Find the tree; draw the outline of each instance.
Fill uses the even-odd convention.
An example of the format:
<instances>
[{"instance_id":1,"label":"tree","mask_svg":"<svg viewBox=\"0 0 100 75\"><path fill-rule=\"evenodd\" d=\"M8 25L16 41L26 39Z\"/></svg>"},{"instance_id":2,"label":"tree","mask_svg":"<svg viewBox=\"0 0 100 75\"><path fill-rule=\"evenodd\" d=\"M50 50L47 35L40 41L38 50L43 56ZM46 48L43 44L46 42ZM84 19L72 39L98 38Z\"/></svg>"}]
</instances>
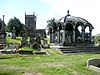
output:
<instances>
[{"instance_id":1,"label":"tree","mask_svg":"<svg viewBox=\"0 0 100 75\"><path fill-rule=\"evenodd\" d=\"M54 32L53 30L54 33L57 29L57 25L56 24L57 21L54 17L53 19L47 20L48 26L47 24L47 28L49 28L48 33L51 34L52 33L51 31L53 28Z\"/></svg>"},{"instance_id":2,"label":"tree","mask_svg":"<svg viewBox=\"0 0 100 75\"><path fill-rule=\"evenodd\" d=\"M9 30L6 31L12 32L13 28L14 26L16 31L16 36L18 36L21 30L23 24L20 22L20 20L15 17L12 19L10 19L7 25L7 29Z\"/></svg>"},{"instance_id":3,"label":"tree","mask_svg":"<svg viewBox=\"0 0 100 75\"><path fill-rule=\"evenodd\" d=\"M26 33L28 35L29 30L28 27L23 24L22 25L20 32L20 35L21 37L23 33Z\"/></svg>"}]
</instances>

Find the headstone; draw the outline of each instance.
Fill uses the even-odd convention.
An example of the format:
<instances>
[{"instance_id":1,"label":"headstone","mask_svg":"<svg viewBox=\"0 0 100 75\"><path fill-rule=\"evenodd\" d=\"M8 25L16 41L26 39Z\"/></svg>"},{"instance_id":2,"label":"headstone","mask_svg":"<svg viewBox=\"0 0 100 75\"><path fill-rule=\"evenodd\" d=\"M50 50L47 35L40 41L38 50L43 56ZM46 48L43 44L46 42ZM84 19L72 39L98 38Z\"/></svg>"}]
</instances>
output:
<instances>
[{"instance_id":1,"label":"headstone","mask_svg":"<svg viewBox=\"0 0 100 75\"><path fill-rule=\"evenodd\" d=\"M16 39L16 36L15 31L16 33L15 27L13 27L12 34L12 39Z\"/></svg>"},{"instance_id":2,"label":"headstone","mask_svg":"<svg viewBox=\"0 0 100 75\"><path fill-rule=\"evenodd\" d=\"M41 49L41 39L38 35L36 38L36 39L32 45L32 48L39 50Z\"/></svg>"},{"instance_id":3,"label":"headstone","mask_svg":"<svg viewBox=\"0 0 100 75\"><path fill-rule=\"evenodd\" d=\"M27 38L28 40L28 38L25 32L24 34L23 32L22 37L22 42L21 42L23 47L26 47L28 44Z\"/></svg>"},{"instance_id":4,"label":"headstone","mask_svg":"<svg viewBox=\"0 0 100 75\"><path fill-rule=\"evenodd\" d=\"M46 48L44 49L49 48L50 48L50 46L47 41L48 40L44 39L43 42L42 48Z\"/></svg>"},{"instance_id":5,"label":"headstone","mask_svg":"<svg viewBox=\"0 0 100 75\"><path fill-rule=\"evenodd\" d=\"M36 38L36 42L40 44L41 44L41 39L38 35Z\"/></svg>"},{"instance_id":6,"label":"headstone","mask_svg":"<svg viewBox=\"0 0 100 75\"><path fill-rule=\"evenodd\" d=\"M32 45L33 44L35 40L34 41L35 35L34 31L33 33L31 32L30 32L30 45Z\"/></svg>"}]
</instances>

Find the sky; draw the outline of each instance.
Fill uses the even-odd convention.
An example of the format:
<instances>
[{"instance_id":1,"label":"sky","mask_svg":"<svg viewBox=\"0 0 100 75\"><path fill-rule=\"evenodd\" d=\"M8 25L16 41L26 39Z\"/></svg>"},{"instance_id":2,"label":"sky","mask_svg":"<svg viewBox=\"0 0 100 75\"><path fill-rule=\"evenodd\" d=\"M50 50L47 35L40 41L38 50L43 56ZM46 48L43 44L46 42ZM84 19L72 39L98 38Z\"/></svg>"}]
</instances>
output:
<instances>
[{"instance_id":1,"label":"sky","mask_svg":"<svg viewBox=\"0 0 100 75\"><path fill-rule=\"evenodd\" d=\"M100 5L100 4L99 0L0 0L0 17L2 20L2 15L5 15L5 23L7 24L9 20L9 19L14 18L14 16L18 18L24 25L25 23L25 10L27 15L31 14L30 15L34 13L34 11L37 16L37 21L36 28L39 29L45 29L47 25L47 20L52 19L53 17L57 19L59 19L66 15L67 13L68 8L70 12L69 12L71 16L73 16L80 17L85 19L92 24L94 28L92 34L95 35L100 33L100 7L99 9Z\"/></svg>"}]
</instances>

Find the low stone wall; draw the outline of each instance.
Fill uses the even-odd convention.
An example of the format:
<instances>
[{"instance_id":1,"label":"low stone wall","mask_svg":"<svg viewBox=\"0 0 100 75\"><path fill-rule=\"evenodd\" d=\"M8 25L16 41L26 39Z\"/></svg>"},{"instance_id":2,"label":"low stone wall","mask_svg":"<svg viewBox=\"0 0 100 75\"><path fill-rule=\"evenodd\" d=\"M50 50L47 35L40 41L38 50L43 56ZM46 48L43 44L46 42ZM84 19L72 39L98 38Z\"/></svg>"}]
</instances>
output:
<instances>
[{"instance_id":1,"label":"low stone wall","mask_svg":"<svg viewBox=\"0 0 100 75\"><path fill-rule=\"evenodd\" d=\"M97 72L100 72L100 58L92 58L87 61L87 66L88 68Z\"/></svg>"}]
</instances>

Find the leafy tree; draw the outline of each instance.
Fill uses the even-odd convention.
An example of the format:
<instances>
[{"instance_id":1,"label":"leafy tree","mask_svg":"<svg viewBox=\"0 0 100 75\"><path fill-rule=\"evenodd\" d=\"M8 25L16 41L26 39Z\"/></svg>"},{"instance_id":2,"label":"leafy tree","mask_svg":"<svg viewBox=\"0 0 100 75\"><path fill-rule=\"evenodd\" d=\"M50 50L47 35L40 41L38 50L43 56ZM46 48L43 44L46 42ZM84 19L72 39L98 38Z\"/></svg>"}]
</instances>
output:
<instances>
[{"instance_id":1,"label":"leafy tree","mask_svg":"<svg viewBox=\"0 0 100 75\"><path fill-rule=\"evenodd\" d=\"M21 37L23 33L26 33L28 36L29 29L27 27L27 25L26 27L23 23L20 31L20 33Z\"/></svg>"},{"instance_id":2,"label":"leafy tree","mask_svg":"<svg viewBox=\"0 0 100 75\"><path fill-rule=\"evenodd\" d=\"M92 37L94 42L95 43L96 43L100 44L100 36L98 35Z\"/></svg>"},{"instance_id":3,"label":"leafy tree","mask_svg":"<svg viewBox=\"0 0 100 75\"><path fill-rule=\"evenodd\" d=\"M57 21L54 17L53 19L47 20L48 26L47 24L47 28L49 28L48 33L51 34L52 32L51 31L53 28L54 32L57 30L57 26L56 23Z\"/></svg>"},{"instance_id":4,"label":"leafy tree","mask_svg":"<svg viewBox=\"0 0 100 75\"><path fill-rule=\"evenodd\" d=\"M12 19L10 19L7 25L7 31L12 32L13 28L14 26L16 31L16 36L18 36L21 30L23 24L20 22L20 20L15 17Z\"/></svg>"}]
</instances>

